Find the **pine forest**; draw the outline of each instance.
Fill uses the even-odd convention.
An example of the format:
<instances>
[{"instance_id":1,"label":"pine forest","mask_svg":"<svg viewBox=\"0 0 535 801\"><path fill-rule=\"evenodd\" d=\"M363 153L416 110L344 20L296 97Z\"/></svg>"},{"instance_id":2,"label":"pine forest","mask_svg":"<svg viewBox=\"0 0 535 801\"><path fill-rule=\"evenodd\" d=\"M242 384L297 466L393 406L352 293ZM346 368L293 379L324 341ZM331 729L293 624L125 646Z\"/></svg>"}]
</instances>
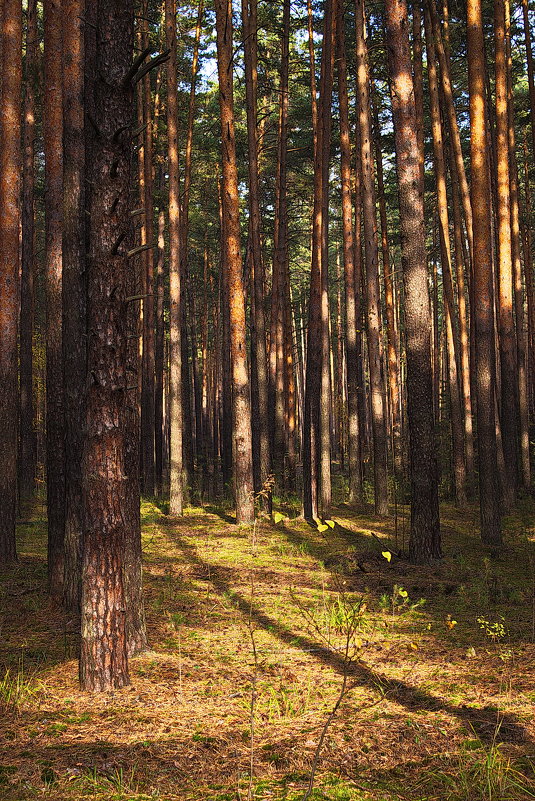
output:
<instances>
[{"instance_id":1,"label":"pine forest","mask_svg":"<svg viewBox=\"0 0 535 801\"><path fill-rule=\"evenodd\" d=\"M528 801L535 792L535 0L161 0L0 0L0 798L10 801L151 801Z\"/></svg>"}]
</instances>

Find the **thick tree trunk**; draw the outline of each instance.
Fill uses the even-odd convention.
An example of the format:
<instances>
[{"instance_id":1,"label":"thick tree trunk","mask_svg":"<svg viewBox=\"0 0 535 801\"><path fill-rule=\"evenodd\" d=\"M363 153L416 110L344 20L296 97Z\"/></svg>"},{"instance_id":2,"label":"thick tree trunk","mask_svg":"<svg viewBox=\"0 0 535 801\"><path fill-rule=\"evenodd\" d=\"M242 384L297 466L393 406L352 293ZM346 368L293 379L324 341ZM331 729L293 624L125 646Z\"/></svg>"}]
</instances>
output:
<instances>
[{"instance_id":1,"label":"thick tree trunk","mask_svg":"<svg viewBox=\"0 0 535 801\"><path fill-rule=\"evenodd\" d=\"M225 262L224 267L228 273L228 282L230 318L230 334L232 361L233 411L233 449L237 523L252 523L254 519L254 505L252 463L252 443L249 382L246 347L245 303L240 246L240 231L238 185L234 123L233 84L232 5L230 0L216 0L216 17L218 64L222 144L223 183L222 188L223 201Z\"/></svg>"},{"instance_id":2,"label":"thick tree trunk","mask_svg":"<svg viewBox=\"0 0 535 801\"><path fill-rule=\"evenodd\" d=\"M128 525L124 511L128 503L126 406L127 400L127 290L130 265L127 249L131 221L130 214L132 147L131 133L134 123L134 99L132 85L127 76L132 62L133 40L133 5L123 0L92 0L96 5L96 68L91 77L94 96L94 125L91 141L91 171L89 177L92 182L88 284L88 369L87 426L83 465L84 509L84 546L82 580L82 620L80 674L82 689L103 692L129 683L127 652L125 597L123 582L124 556Z\"/></svg>"},{"instance_id":3,"label":"thick tree trunk","mask_svg":"<svg viewBox=\"0 0 535 801\"><path fill-rule=\"evenodd\" d=\"M476 373L478 424L479 477L481 535L484 542L493 545L501 545L499 502L497 487L497 453L494 405L495 386L494 332L490 218L488 208L490 192L486 132L485 93L485 60L481 0L468 0L468 55L471 137L471 163L474 255L473 264L473 280L474 312L476 331Z\"/></svg>"},{"instance_id":4,"label":"thick tree trunk","mask_svg":"<svg viewBox=\"0 0 535 801\"><path fill-rule=\"evenodd\" d=\"M84 79L84 40L82 19L85 6L81 0L64 0L63 13L63 96L64 100L63 123L64 161L63 190L63 380L65 435L65 467L64 602L67 608L78 610L80 605L81 582L82 484L81 466L84 430L80 423L85 417L86 358L86 314L85 189Z\"/></svg>"},{"instance_id":5,"label":"thick tree trunk","mask_svg":"<svg viewBox=\"0 0 535 801\"><path fill-rule=\"evenodd\" d=\"M63 118L62 95L62 12L59 0L46 0L44 4L44 35L45 43L44 66L44 137L46 204L45 220L46 302L46 466L47 488L48 544L48 570L49 590L54 598L61 600L63 595L64 557L64 511L65 495L63 405L62 335L62 276L63 192L63 145L62 134Z\"/></svg>"},{"instance_id":6,"label":"thick tree trunk","mask_svg":"<svg viewBox=\"0 0 535 801\"><path fill-rule=\"evenodd\" d=\"M411 484L411 523L409 554L412 561L427 562L441 555L438 497L438 482L434 428L430 336L431 320L426 259L423 199L419 190L420 182L416 120L409 45L407 8L404 0L386 0L386 22L389 57L399 196L401 237L404 285L407 374L407 394L410 446Z\"/></svg>"},{"instance_id":7,"label":"thick tree trunk","mask_svg":"<svg viewBox=\"0 0 535 801\"><path fill-rule=\"evenodd\" d=\"M22 197L22 229L20 323L20 343L19 358L20 362L19 427L19 458L18 471L20 500L26 500L33 496L35 488L36 454L36 444L33 393L33 341L34 319L34 258L35 218L34 199L35 177L35 95L37 87L38 49L37 4L36 0L29 0L28 5L26 29L25 94L24 103Z\"/></svg>"},{"instance_id":8,"label":"thick tree trunk","mask_svg":"<svg viewBox=\"0 0 535 801\"><path fill-rule=\"evenodd\" d=\"M170 52L170 58L167 65L167 89L168 93L167 108L169 191L169 227L170 335L170 501L169 512L173 515L183 515L183 441L182 376L182 351L181 342L182 334L181 313L182 309L180 257L180 211L179 202L180 196L179 173L177 87L176 16L175 0L166 0L166 42Z\"/></svg>"},{"instance_id":9,"label":"thick tree trunk","mask_svg":"<svg viewBox=\"0 0 535 801\"><path fill-rule=\"evenodd\" d=\"M17 338L19 303L19 251L21 154L20 150L21 130L20 120L22 73L22 10L20 0L3 0L2 10L0 50L1 54L1 74L0 157L0 283L0 396L2 400L0 407L0 499L0 565L16 559L15 529L17 498L17 419L18 413L17 388Z\"/></svg>"},{"instance_id":10,"label":"thick tree trunk","mask_svg":"<svg viewBox=\"0 0 535 801\"><path fill-rule=\"evenodd\" d=\"M383 381L381 367L381 320L375 186L374 177L368 60L367 49L365 38L365 13L363 0L356 0L356 24L357 74L359 101L360 155L362 182L366 270L367 318L368 352L370 381L374 458L374 478L375 510L377 515L386 515L388 511L387 441L386 416L383 399Z\"/></svg>"}]
</instances>

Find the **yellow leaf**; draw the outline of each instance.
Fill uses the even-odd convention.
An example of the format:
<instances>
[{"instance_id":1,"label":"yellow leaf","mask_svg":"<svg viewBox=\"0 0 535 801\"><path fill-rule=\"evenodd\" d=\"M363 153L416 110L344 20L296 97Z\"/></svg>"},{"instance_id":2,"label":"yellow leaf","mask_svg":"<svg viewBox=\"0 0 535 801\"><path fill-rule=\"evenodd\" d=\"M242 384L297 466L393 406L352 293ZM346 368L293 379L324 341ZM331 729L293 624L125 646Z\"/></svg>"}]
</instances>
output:
<instances>
[{"instance_id":1,"label":"yellow leaf","mask_svg":"<svg viewBox=\"0 0 535 801\"><path fill-rule=\"evenodd\" d=\"M445 622L446 625L449 630L451 630L457 625L457 621L452 619L447 619Z\"/></svg>"},{"instance_id":2,"label":"yellow leaf","mask_svg":"<svg viewBox=\"0 0 535 801\"><path fill-rule=\"evenodd\" d=\"M335 522L332 520L326 520L325 523L332 529L334 529L335 525Z\"/></svg>"},{"instance_id":3,"label":"yellow leaf","mask_svg":"<svg viewBox=\"0 0 535 801\"><path fill-rule=\"evenodd\" d=\"M413 650L418 650L418 645L416 643L412 642L410 644L410 648Z\"/></svg>"},{"instance_id":4,"label":"yellow leaf","mask_svg":"<svg viewBox=\"0 0 535 801\"><path fill-rule=\"evenodd\" d=\"M318 524L318 531L321 532L328 530L328 526L324 524Z\"/></svg>"},{"instance_id":5,"label":"yellow leaf","mask_svg":"<svg viewBox=\"0 0 535 801\"><path fill-rule=\"evenodd\" d=\"M390 564L392 556L391 552L387 551L383 551L382 554L382 555Z\"/></svg>"},{"instance_id":6,"label":"yellow leaf","mask_svg":"<svg viewBox=\"0 0 535 801\"><path fill-rule=\"evenodd\" d=\"M282 513L278 512L274 512L273 515L273 519L275 524L277 524L283 520L284 519L284 515Z\"/></svg>"},{"instance_id":7,"label":"yellow leaf","mask_svg":"<svg viewBox=\"0 0 535 801\"><path fill-rule=\"evenodd\" d=\"M359 638L355 638L354 644L355 642L355 647L360 649L363 645L363 641Z\"/></svg>"}]
</instances>

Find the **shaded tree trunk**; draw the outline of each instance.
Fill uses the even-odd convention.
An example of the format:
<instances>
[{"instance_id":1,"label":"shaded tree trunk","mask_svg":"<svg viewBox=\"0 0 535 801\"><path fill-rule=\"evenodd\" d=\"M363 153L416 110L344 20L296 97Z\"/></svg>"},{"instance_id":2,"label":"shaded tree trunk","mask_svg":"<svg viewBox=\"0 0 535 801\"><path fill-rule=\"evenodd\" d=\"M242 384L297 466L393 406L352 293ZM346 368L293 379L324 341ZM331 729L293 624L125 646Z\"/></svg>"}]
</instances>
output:
<instances>
[{"instance_id":1,"label":"shaded tree trunk","mask_svg":"<svg viewBox=\"0 0 535 801\"><path fill-rule=\"evenodd\" d=\"M33 393L33 341L34 319L34 261L35 217L34 200L35 178L35 112L35 94L37 86L38 52L37 0L30 0L28 4L26 30L25 92L24 105L22 195L22 239L21 262L20 331L20 343L19 358L20 362L19 455L18 473L19 479L19 496L22 501L31 498L35 491L36 446Z\"/></svg>"},{"instance_id":2,"label":"shaded tree trunk","mask_svg":"<svg viewBox=\"0 0 535 801\"><path fill-rule=\"evenodd\" d=\"M64 557L64 511L65 495L63 406L62 335L62 245L63 223L63 147L62 134L63 118L62 95L62 12L59 0L45 0L44 5L44 36L45 42L44 65L44 137L46 204L45 219L46 323L46 449L47 503L48 529L48 570L49 590L54 598L61 600L63 595Z\"/></svg>"},{"instance_id":3,"label":"shaded tree trunk","mask_svg":"<svg viewBox=\"0 0 535 801\"><path fill-rule=\"evenodd\" d=\"M64 602L67 608L78 610L80 605L81 581L82 497L83 490L81 468L84 430L80 423L85 417L86 355L86 265L85 242L85 155L84 110L84 36L82 26L85 4L80 0L63 0L63 133L64 153L63 198L63 375L65 438L65 465Z\"/></svg>"},{"instance_id":4,"label":"shaded tree trunk","mask_svg":"<svg viewBox=\"0 0 535 801\"><path fill-rule=\"evenodd\" d=\"M16 559L15 529L17 498L17 418L18 414L17 383L17 338L19 303L19 250L21 153L20 148L21 127L20 120L22 77L22 10L20 0L4 0L2 7L0 50L1 54L1 76L0 154L0 253L0 395L2 399L0 406L0 498L0 565Z\"/></svg>"},{"instance_id":5,"label":"shaded tree trunk","mask_svg":"<svg viewBox=\"0 0 535 801\"><path fill-rule=\"evenodd\" d=\"M399 196L404 291L407 374L407 395L410 449L411 495L411 525L409 545L409 556L413 562L427 562L441 555L438 497L438 481L434 427L430 330L431 320L426 259L423 199L420 190L420 175L416 123L408 33L407 9L404 0L385 0L386 22Z\"/></svg>"}]
</instances>

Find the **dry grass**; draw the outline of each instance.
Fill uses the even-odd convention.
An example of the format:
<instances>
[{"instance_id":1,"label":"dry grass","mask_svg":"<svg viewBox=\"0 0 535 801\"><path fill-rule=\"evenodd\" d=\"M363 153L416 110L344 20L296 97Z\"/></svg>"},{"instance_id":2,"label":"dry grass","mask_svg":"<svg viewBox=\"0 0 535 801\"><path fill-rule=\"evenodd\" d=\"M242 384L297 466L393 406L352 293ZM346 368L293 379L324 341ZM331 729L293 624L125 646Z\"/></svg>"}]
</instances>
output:
<instances>
[{"instance_id":1,"label":"dry grass","mask_svg":"<svg viewBox=\"0 0 535 801\"><path fill-rule=\"evenodd\" d=\"M146 602L151 651L131 660L131 687L99 697L78 691L76 623L54 607L45 594L44 520L20 525L20 562L1 578L0 703L3 750L0 757L0 798L8 801L37 799L180 799L185 801L246 799L249 782L251 687L255 670L250 633L253 629L257 652L253 791L255 799L302 799L322 726L340 691L343 675L344 614L355 599L365 599L356 643L358 658L350 665L349 688L327 735L319 766L314 797L345 801L439 801L522 801L535 796L535 764L533 605L533 508L528 503L507 524L506 548L498 560L483 551L475 534L474 516L443 509L446 559L431 568L415 568L395 556L389 564L380 552L401 548L402 520L398 527L397 548L393 524L337 509L335 530L320 532L300 521L260 522L255 533L237 528L216 510L190 509L182 520L167 519L154 504L143 504ZM476 618L503 625L505 636L489 636Z\"/></svg>"}]
</instances>

